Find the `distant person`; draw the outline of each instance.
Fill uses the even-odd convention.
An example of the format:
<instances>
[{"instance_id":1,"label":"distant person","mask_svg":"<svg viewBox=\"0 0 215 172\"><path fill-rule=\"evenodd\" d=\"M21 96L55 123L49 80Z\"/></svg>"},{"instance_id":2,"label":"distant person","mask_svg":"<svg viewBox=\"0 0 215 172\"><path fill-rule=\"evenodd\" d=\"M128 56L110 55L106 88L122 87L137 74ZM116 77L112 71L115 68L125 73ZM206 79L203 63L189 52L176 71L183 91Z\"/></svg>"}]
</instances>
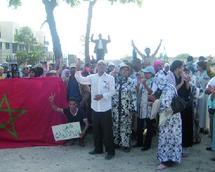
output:
<instances>
[{"instance_id":1,"label":"distant person","mask_svg":"<svg viewBox=\"0 0 215 172\"><path fill-rule=\"evenodd\" d=\"M1 65L0 67L0 79L5 79L4 73L4 69Z\"/></svg>"},{"instance_id":2,"label":"distant person","mask_svg":"<svg viewBox=\"0 0 215 172\"><path fill-rule=\"evenodd\" d=\"M155 57L159 50L162 43L162 40L160 40L160 42L157 48L153 54L151 54L151 49L147 47L147 49L146 47L143 54L136 46L133 41L132 39L132 45L134 50L136 50L136 51L141 57L143 61L143 65L144 67L148 66L153 65L154 61L155 61ZM134 55L134 52L133 53Z\"/></svg>"},{"instance_id":3,"label":"distant person","mask_svg":"<svg viewBox=\"0 0 215 172\"><path fill-rule=\"evenodd\" d=\"M96 53L96 59L97 61L102 60L104 60L104 57L107 52L107 45L110 41L111 42L110 36L108 34L108 40L102 38L102 34L99 34L99 39L94 39L93 36L94 38L94 34L92 34L91 39L92 42L95 43L94 53Z\"/></svg>"},{"instance_id":4,"label":"distant person","mask_svg":"<svg viewBox=\"0 0 215 172\"><path fill-rule=\"evenodd\" d=\"M187 62L186 65L187 69L189 69L192 73L193 75L196 71L193 58L192 56L188 56L187 58Z\"/></svg>"}]
</instances>

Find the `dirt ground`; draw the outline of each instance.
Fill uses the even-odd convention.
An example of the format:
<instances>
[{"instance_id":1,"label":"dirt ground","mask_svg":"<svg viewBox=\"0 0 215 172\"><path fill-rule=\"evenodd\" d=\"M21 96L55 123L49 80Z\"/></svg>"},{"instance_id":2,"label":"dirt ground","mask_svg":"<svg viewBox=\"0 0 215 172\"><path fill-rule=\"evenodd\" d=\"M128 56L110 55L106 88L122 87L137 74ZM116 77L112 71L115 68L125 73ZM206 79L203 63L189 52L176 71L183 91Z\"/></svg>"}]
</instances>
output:
<instances>
[{"instance_id":1,"label":"dirt ground","mask_svg":"<svg viewBox=\"0 0 215 172\"><path fill-rule=\"evenodd\" d=\"M120 150L116 150L116 156L111 160L104 160L104 154L98 155L90 155L87 153L93 149L92 136L88 134L87 139L87 144L85 147L81 147L78 145L67 146L45 147L33 147L29 148L9 149L1 149L0 152L1 161L0 162L0 172L154 172L156 167L159 163L156 157L157 143L154 143L152 149L146 152L140 151L140 148L133 148L130 153L126 153ZM163 170L161 171L170 172L215 172L215 162L210 160L211 157L215 157L215 152L209 152L204 149L210 144L210 140L207 136L203 136L201 144L195 145L191 148L191 153L189 157L182 159L182 163L176 166Z\"/></svg>"}]
</instances>

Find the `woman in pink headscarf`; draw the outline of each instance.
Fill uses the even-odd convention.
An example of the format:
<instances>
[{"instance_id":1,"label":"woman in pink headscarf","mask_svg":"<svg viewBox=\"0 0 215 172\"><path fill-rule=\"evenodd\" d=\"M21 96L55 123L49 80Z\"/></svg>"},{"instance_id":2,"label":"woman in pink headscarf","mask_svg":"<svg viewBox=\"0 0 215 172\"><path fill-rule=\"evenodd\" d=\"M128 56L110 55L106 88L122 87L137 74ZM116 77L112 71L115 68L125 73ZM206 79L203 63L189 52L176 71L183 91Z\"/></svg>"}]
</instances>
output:
<instances>
[{"instance_id":1,"label":"woman in pink headscarf","mask_svg":"<svg viewBox=\"0 0 215 172\"><path fill-rule=\"evenodd\" d=\"M155 72L156 73L162 69L163 67L163 62L162 64L161 60L155 60L153 65Z\"/></svg>"}]
</instances>

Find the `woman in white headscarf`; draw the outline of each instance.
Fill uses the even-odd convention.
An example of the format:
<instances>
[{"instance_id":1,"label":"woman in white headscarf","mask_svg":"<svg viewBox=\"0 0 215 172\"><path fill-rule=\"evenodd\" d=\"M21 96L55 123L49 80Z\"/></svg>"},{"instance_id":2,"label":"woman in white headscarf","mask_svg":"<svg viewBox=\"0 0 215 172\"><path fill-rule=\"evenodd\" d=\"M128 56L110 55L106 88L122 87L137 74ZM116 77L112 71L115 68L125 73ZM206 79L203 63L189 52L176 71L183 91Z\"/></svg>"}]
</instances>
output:
<instances>
[{"instance_id":1,"label":"woman in white headscarf","mask_svg":"<svg viewBox=\"0 0 215 172\"><path fill-rule=\"evenodd\" d=\"M121 63L119 67L120 67L119 75L115 79L115 84L116 82L115 89L116 91L114 97L113 95L112 108L113 128L114 143L116 147L121 147L123 151L128 152L130 151L131 142L132 124L132 112L136 111L136 98L137 100L135 85L132 79L129 77L130 73L130 69L128 65L124 63Z\"/></svg>"},{"instance_id":2,"label":"woman in white headscarf","mask_svg":"<svg viewBox=\"0 0 215 172\"><path fill-rule=\"evenodd\" d=\"M181 117L180 113L176 113L174 114L168 115L168 116L163 122L159 124L159 132L158 149L158 153L157 155L160 162L160 165L156 169L161 170L166 168L171 164L176 163L180 163L182 154L182 126ZM174 72L169 72L168 76L166 77L166 81L165 86L162 86L162 93L160 99L160 121L161 119L161 114L165 112L169 109L170 109L173 97L177 95L177 91L175 78L174 73L175 73L180 74L183 70L183 62L179 61L175 62L174 60L173 64L176 63L178 64L175 67Z\"/></svg>"},{"instance_id":3,"label":"woman in white headscarf","mask_svg":"<svg viewBox=\"0 0 215 172\"><path fill-rule=\"evenodd\" d=\"M70 70L68 69L64 69L61 74L61 78L63 81L67 89L67 87L70 75Z\"/></svg>"}]
</instances>

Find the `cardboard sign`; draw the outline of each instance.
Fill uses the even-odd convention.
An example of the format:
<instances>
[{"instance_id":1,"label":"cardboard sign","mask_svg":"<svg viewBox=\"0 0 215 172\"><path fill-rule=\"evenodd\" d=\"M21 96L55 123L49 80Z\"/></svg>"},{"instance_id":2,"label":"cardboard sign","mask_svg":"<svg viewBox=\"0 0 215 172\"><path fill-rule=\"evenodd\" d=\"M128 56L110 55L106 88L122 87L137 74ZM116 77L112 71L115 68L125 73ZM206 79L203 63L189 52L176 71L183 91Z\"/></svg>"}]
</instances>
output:
<instances>
[{"instance_id":1,"label":"cardboard sign","mask_svg":"<svg viewBox=\"0 0 215 172\"><path fill-rule=\"evenodd\" d=\"M75 138L79 138L80 136L81 131L80 122L74 122L72 123L62 124L54 126L52 126L52 129L55 141L66 140Z\"/></svg>"}]
</instances>

